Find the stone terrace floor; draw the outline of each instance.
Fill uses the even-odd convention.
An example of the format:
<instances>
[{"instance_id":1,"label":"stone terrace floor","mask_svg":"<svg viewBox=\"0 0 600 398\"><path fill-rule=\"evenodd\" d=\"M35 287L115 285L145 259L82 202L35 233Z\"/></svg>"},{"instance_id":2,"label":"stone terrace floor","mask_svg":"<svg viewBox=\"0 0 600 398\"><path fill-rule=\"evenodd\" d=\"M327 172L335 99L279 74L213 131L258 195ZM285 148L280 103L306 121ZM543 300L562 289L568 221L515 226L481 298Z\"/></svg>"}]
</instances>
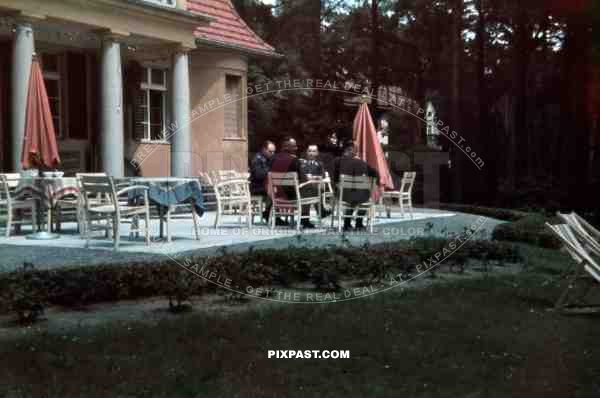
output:
<instances>
[{"instance_id":1,"label":"stone terrace floor","mask_svg":"<svg viewBox=\"0 0 600 398\"><path fill-rule=\"evenodd\" d=\"M27 228L23 228L22 235L0 238L0 271L11 271L27 262L40 269L73 266L121 263L135 261L156 261L158 256L177 253L184 255L214 255L226 250L230 252L264 248L282 249L291 246L319 247L335 245L359 245L398 241L414 237L443 236L447 233L462 233L466 227L478 226L477 238L488 238L495 227L500 221L479 216L424 208L415 208L412 218L407 214L402 218L399 212L393 212L391 218L379 217L375 220L374 233L351 233L341 234L329 228L330 218L324 219L323 228L303 231L299 234L291 227L277 227L272 231L263 223L258 223L249 230L245 224L239 224L237 216L226 216L222 225L217 230L213 228L215 212L208 212L199 220L200 240L194 240L192 222L190 218L173 222L171 226L173 240L171 244L158 240L158 220L151 220L152 242L147 247L141 236L134 240L128 240L129 227L126 223L121 226L121 243L119 252L112 251L112 241L103 237L102 232L96 232L89 248L85 248L85 240L78 236L74 222L63 224L63 230L59 239L43 241L27 239Z\"/></svg>"}]
</instances>

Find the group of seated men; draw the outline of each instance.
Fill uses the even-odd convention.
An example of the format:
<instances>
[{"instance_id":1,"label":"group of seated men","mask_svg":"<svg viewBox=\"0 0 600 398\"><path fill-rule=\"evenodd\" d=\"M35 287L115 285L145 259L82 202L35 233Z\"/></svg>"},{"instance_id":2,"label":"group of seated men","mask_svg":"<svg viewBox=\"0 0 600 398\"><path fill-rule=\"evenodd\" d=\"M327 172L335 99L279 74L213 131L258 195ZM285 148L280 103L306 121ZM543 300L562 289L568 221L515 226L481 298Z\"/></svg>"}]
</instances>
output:
<instances>
[{"instance_id":1,"label":"group of seated men","mask_svg":"<svg viewBox=\"0 0 600 398\"><path fill-rule=\"evenodd\" d=\"M268 184L267 180L269 172L277 172L281 173L294 172L298 174L300 182L304 182L312 178L323 178L327 170L331 178L332 184L337 187L340 175L357 176L367 176L377 179L379 178L377 171L355 155L354 145L351 141L346 143L342 147L342 153L338 156L334 153L325 153L320 155L318 145L308 145L303 159L298 157L298 148L295 138L287 136L281 141L279 153L273 141L265 141L260 150L251 161L250 170L250 187L253 195L263 195L266 199L267 207L263 214L263 218L268 221L270 216L271 201L268 195ZM354 190L344 191L342 200L352 205L356 205L369 201L371 191L354 189ZM366 211L362 210L357 214L356 223L353 229L364 230L363 217ZM303 188L301 195L312 196L316 194L315 188L309 185ZM301 225L305 228L315 228L308 218L302 218ZM350 218L344 218L344 231L353 230ZM306 216L310 213L310 206L303 206L301 215ZM276 225L287 225L287 221L277 218L275 221ZM295 199L295 192L284 192L289 199ZM327 217L330 213L323 211L320 216ZM352 215L352 210L347 210L346 215Z\"/></svg>"}]
</instances>

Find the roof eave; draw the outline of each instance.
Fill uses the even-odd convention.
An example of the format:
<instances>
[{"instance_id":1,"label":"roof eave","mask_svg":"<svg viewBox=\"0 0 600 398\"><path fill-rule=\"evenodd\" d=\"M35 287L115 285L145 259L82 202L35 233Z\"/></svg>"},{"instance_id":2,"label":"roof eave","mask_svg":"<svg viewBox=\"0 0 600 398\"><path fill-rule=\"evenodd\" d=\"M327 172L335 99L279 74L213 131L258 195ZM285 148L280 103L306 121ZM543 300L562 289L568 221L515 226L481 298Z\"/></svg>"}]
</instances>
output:
<instances>
[{"instance_id":1,"label":"roof eave","mask_svg":"<svg viewBox=\"0 0 600 398\"><path fill-rule=\"evenodd\" d=\"M206 14L192 12L178 8L161 6L161 5L141 0L96 0L118 8L128 8L145 14L163 18L172 22L195 26L199 23L206 25L216 20L215 18Z\"/></svg>"},{"instance_id":2,"label":"roof eave","mask_svg":"<svg viewBox=\"0 0 600 398\"><path fill-rule=\"evenodd\" d=\"M220 48L234 50L245 54L251 56L255 56L277 58L282 58L285 56L275 51L263 50L246 47L220 41L202 38L203 37L196 37L196 44L200 44L206 46Z\"/></svg>"}]
</instances>

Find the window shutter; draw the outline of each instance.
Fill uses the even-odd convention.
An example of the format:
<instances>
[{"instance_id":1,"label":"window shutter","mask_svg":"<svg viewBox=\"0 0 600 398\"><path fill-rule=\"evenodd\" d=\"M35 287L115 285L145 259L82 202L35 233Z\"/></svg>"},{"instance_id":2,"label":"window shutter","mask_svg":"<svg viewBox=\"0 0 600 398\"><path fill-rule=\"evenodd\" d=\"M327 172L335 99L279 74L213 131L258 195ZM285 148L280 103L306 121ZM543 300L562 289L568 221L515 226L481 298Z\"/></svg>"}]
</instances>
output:
<instances>
[{"instance_id":1,"label":"window shutter","mask_svg":"<svg viewBox=\"0 0 600 398\"><path fill-rule=\"evenodd\" d=\"M241 76L227 75L226 78L226 93L229 95L231 102L224 106L224 129L226 138L241 138L241 124L242 104L240 92L241 86Z\"/></svg>"},{"instance_id":2,"label":"window shutter","mask_svg":"<svg viewBox=\"0 0 600 398\"><path fill-rule=\"evenodd\" d=\"M134 119L133 138L137 140L141 140L146 138L147 120L147 102L146 91L141 89L137 89L135 93L134 100Z\"/></svg>"}]
</instances>

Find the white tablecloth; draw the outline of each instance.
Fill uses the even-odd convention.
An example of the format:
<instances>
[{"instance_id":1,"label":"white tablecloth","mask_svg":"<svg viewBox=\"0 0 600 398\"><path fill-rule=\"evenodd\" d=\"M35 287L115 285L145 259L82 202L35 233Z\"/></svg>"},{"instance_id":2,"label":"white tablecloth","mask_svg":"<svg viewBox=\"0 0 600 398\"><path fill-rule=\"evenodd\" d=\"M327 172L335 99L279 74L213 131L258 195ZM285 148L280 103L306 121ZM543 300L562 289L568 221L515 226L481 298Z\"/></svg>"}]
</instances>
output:
<instances>
[{"instance_id":1,"label":"white tablecloth","mask_svg":"<svg viewBox=\"0 0 600 398\"><path fill-rule=\"evenodd\" d=\"M15 191L15 195L18 197L24 195L30 194L42 201L44 205L50 207L55 205L58 200L68 195L78 195L79 191L80 191L75 177L60 177L56 178L46 177L21 177Z\"/></svg>"}]
</instances>

